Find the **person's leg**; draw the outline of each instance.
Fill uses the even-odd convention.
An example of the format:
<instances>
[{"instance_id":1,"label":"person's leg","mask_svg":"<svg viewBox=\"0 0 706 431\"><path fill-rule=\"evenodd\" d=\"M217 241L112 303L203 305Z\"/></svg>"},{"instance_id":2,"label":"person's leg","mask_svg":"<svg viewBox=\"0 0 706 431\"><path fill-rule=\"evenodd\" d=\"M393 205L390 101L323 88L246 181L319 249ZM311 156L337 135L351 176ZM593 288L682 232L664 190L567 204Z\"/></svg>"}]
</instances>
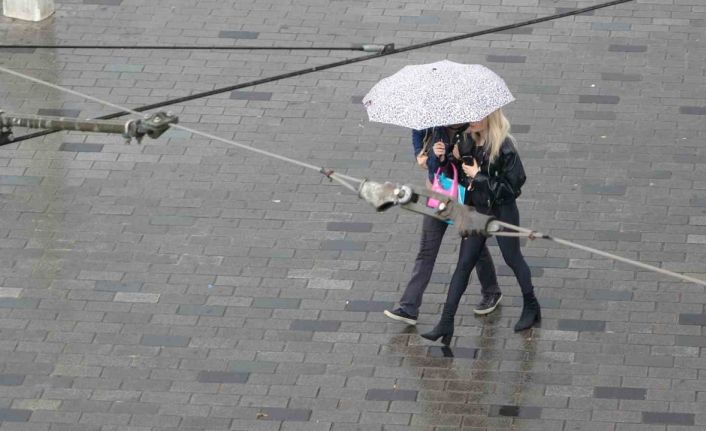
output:
<instances>
[{"instance_id":1,"label":"person's leg","mask_svg":"<svg viewBox=\"0 0 706 431\"><path fill-rule=\"evenodd\" d=\"M481 286L481 292L483 296L486 296L501 293L498 283L494 264L492 257L486 245L484 245L481 250L480 253L475 270Z\"/></svg>"},{"instance_id":2,"label":"person's leg","mask_svg":"<svg viewBox=\"0 0 706 431\"><path fill-rule=\"evenodd\" d=\"M488 249L485 245L482 248L475 270L481 285L481 298L479 302L473 310L476 315L485 315L491 313L496 309L502 298L502 294L498 285L494 264Z\"/></svg>"},{"instance_id":3,"label":"person's leg","mask_svg":"<svg viewBox=\"0 0 706 431\"><path fill-rule=\"evenodd\" d=\"M531 280L531 272L521 252L519 237L513 237L497 236L496 238L504 260L514 273L521 288L523 294L527 294L532 293L534 289ZM515 203L502 205L498 210L498 219L510 224L519 225L519 212Z\"/></svg>"},{"instance_id":4,"label":"person's leg","mask_svg":"<svg viewBox=\"0 0 706 431\"><path fill-rule=\"evenodd\" d=\"M515 326L515 332L531 328L537 322L541 321L541 309L534 293L534 289L531 279L531 272L521 252L520 247L519 238L515 237L506 237L498 236L497 239L503 257L508 266L512 269L521 288L523 296L523 307L521 315ZM515 225L519 225L519 212L515 203L502 205L498 210L498 219Z\"/></svg>"},{"instance_id":5,"label":"person's leg","mask_svg":"<svg viewBox=\"0 0 706 431\"><path fill-rule=\"evenodd\" d=\"M442 313L441 318L439 322L432 331L420 335L423 337L435 341L442 336L442 343L449 345L454 331L454 318L460 303L461 298L467 287L471 273L478 260L481 250L485 245L486 237L474 234L462 240L460 249L458 262L451 281Z\"/></svg>"},{"instance_id":6,"label":"person's leg","mask_svg":"<svg viewBox=\"0 0 706 431\"><path fill-rule=\"evenodd\" d=\"M399 309L385 312L388 317L410 324L414 324L420 307L422 303L423 294L430 280L438 253L448 224L432 217L423 216L422 231L419 249L415 262L411 277L399 302L400 306Z\"/></svg>"}]
</instances>

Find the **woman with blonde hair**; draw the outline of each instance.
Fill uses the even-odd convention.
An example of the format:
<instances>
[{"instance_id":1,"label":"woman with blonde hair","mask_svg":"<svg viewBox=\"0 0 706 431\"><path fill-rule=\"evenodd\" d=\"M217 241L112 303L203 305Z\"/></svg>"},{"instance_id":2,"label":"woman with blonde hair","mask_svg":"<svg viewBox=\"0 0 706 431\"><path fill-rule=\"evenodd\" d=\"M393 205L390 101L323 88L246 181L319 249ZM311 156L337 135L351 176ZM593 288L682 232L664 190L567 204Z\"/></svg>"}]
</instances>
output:
<instances>
[{"instance_id":1,"label":"woman with blonde hair","mask_svg":"<svg viewBox=\"0 0 706 431\"><path fill-rule=\"evenodd\" d=\"M430 281L437 256L448 224L435 218L424 216L422 223L422 230L419 248L410 279L399 302L399 307L384 311L385 317L416 326L424 292ZM470 138L465 132L469 126L468 124L457 124L413 131L413 145L418 165L427 171L427 187L430 188L436 172L442 161L451 156L451 150L455 144L460 145ZM476 271L481 287L482 299L473 312L480 315L488 314L495 310L502 297L498 284L492 258L487 248L482 246L477 264Z\"/></svg>"},{"instance_id":2,"label":"woman with blonde hair","mask_svg":"<svg viewBox=\"0 0 706 431\"><path fill-rule=\"evenodd\" d=\"M509 133L510 123L499 108L480 121L470 123L471 139L462 141L454 149L452 156L441 162L445 167L454 162L465 174L462 182L466 188L466 203L474 206L477 211L491 215L504 222L519 225L519 214L516 202L526 178L513 138ZM421 336L434 341L440 338L445 345L450 344L454 329L454 319L462 296L466 289L470 274L477 262L481 252L485 247L487 237L479 234L473 234L463 239L459 252L458 263L452 278L440 321L433 330ZM519 238L498 236L497 240L504 260L514 273L522 290L523 298L523 309L519 320L514 327L516 332L530 328L542 318L539 304L535 296L529 268L520 250Z\"/></svg>"}]
</instances>

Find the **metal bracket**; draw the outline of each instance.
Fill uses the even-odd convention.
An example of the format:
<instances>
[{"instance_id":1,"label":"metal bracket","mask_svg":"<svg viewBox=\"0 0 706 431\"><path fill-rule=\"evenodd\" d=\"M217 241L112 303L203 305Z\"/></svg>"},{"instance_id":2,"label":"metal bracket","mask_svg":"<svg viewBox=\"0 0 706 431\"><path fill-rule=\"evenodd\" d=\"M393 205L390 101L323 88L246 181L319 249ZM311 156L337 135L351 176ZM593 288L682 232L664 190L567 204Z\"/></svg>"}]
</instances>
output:
<instances>
[{"instance_id":1,"label":"metal bracket","mask_svg":"<svg viewBox=\"0 0 706 431\"><path fill-rule=\"evenodd\" d=\"M410 185L400 186L391 182L380 183L364 180L359 187L359 196L372 205L379 213L395 206L399 206L403 209L445 221L452 220L463 238L473 233L488 235L500 231L501 227L496 223L494 217L477 212L474 208L461 204L449 197L429 190L425 188L416 189ZM428 198L434 198L440 202L438 208L432 208L426 205Z\"/></svg>"},{"instance_id":2,"label":"metal bracket","mask_svg":"<svg viewBox=\"0 0 706 431\"><path fill-rule=\"evenodd\" d=\"M170 124L178 124L178 117L174 115L170 112L166 113L162 112L159 112L146 116L142 119L128 121L125 125L125 130L123 135L127 140L128 144L133 137L140 143L146 134L151 138L156 139L169 129Z\"/></svg>"}]
</instances>

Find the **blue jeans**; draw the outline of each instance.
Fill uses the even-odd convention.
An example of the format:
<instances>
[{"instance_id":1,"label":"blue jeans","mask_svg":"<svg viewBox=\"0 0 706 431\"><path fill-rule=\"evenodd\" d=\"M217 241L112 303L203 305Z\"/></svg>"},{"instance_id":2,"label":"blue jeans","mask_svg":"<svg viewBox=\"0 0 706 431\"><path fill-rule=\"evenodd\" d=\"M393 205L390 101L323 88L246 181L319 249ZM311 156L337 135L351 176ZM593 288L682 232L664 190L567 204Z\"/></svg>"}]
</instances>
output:
<instances>
[{"instance_id":1,"label":"blue jeans","mask_svg":"<svg viewBox=\"0 0 706 431\"><path fill-rule=\"evenodd\" d=\"M419 250L415 262L411 278L400 300L400 307L403 311L412 316L417 316L422 302L423 294L430 280L438 253L448 224L432 217L425 216L423 220L422 231ZM484 243L476 266L476 272L481 285L481 292L484 296L500 292L492 258Z\"/></svg>"}]
</instances>

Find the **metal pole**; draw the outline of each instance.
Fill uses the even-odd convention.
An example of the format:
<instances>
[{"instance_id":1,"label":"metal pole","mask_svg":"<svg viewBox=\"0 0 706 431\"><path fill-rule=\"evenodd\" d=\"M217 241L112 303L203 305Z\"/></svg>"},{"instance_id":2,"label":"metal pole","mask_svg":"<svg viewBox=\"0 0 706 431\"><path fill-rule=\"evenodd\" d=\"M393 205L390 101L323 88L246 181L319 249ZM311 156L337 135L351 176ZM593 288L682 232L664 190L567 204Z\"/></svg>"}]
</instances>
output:
<instances>
[{"instance_id":1,"label":"metal pole","mask_svg":"<svg viewBox=\"0 0 706 431\"><path fill-rule=\"evenodd\" d=\"M165 132L170 126L178 123L178 118L170 113L159 112L146 116L141 119L133 119L124 122L88 119L84 120L63 117L32 115L34 114L11 114L0 111L0 146L10 143L12 138L12 127L23 127L36 129L90 132L120 134L129 141L134 137L139 143L145 135L155 139Z\"/></svg>"},{"instance_id":2,"label":"metal pole","mask_svg":"<svg viewBox=\"0 0 706 431\"><path fill-rule=\"evenodd\" d=\"M119 122L103 120L83 120L61 117L57 117L8 113L0 113L0 125L7 127L23 127L35 129L49 129L66 130L88 132L113 133L122 134L126 132L126 122Z\"/></svg>"}]
</instances>

